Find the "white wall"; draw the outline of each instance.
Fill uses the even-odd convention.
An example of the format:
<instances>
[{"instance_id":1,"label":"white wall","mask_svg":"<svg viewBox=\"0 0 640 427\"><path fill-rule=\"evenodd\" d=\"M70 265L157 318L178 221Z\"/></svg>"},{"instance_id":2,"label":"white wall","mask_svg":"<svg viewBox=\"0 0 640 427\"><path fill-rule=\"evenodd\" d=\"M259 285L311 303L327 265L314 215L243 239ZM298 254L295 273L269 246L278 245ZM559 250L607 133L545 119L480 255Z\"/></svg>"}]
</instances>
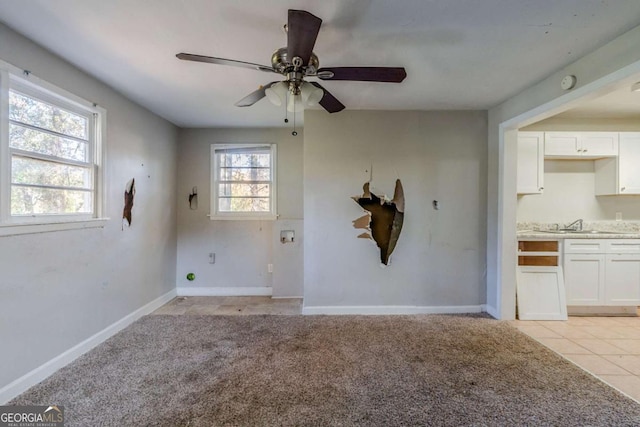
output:
<instances>
[{"instance_id":1,"label":"white wall","mask_svg":"<svg viewBox=\"0 0 640 427\"><path fill-rule=\"evenodd\" d=\"M34 75L107 109L106 174L107 189L106 214L110 219L104 228L4 237L0 237L0 341L3 350L0 354L0 388L25 374L174 288L176 243L176 211L175 207L177 130L173 125L134 104L101 83L0 24L0 59L31 71ZM136 193L132 226L121 230L124 185L132 178L136 178Z\"/></svg>"},{"instance_id":2,"label":"white wall","mask_svg":"<svg viewBox=\"0 0 640 427\"><path fill-rule=\"evenodd\" d=\"M636 49L640 41L640 26L632 30L523 91L489 111L488 146L487 263L487 303L489 312L502 319L511 319L515 317L516 224L516 189L515 185L516 169L516 129L560 113L596 92L605 93L615 82L640 72L640 50ZM559 84L565 75L576 75L578 84L573 90L564 93Z\"/></svg>"},{"instance_id":3,"label":"white wall","mask_svg":"<svg viewBox=\"0 0 640 427\"><path fill-rule=\"evenodd\" d=\"M346 111L333 115L314 110L305 112L304 177L305 254L304 281L305 308L347 306L417 306L432 307L479 306L485 302L486 176L486 112L434 112ZM378 248L371 241L355 238L362 231L352 228L352 221L364 214L350 196L362 194L362 186L368 179L373 165L373 185L392 197L396 178L402 179L406 201L404 226L389 266L381 269ZM433 210L432 200L439 200L440 210Z\"/></svg>"},{"instance_id":4,"label":"white wall","mask_svg":"<svg viewBox=\"0 0 640 427\"><path fill-rule=\"evenodd\" d=\"M178 162L178 245L176 279L179 292L185 288L223 288L272 287L275 296L302 296L302 246L292 244L286 248L276 239L280 228L301 227L295 223L303 218L302 152L303 148L303 132L293 138L290 128L274 129L183 129L180 133L180 146ZM216 143L251 143L255 142L277 143L278 185L277 202L279 221L238 221L222 220L212 221L208 218L210 202L210 145ZM189 210L188 196L195 185L198 190L198 210ZM273 276L267 270L268 263L273 263L278 282L273 282ZM209 264L209 255L212 251L217 255L215 264ZM188 281L185 276L192 271L196 276L195 281ZM280 256L281 250L294 251L288 256ZM292 224L282 223L287 220L294 220Z\"/></svg>"}]
</instances>

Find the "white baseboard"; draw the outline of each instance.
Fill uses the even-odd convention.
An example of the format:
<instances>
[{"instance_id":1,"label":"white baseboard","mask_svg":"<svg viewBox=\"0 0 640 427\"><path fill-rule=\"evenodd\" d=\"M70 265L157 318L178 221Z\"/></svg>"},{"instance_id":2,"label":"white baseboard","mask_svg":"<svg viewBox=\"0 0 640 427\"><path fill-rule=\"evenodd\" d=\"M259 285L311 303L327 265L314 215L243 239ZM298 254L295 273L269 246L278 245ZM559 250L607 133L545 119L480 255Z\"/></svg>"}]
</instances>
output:
<instances>
[{"instance_id":1,"label":"white baseboard","mask_svg":"<svg viewBox=\"0 0 640 427\"><path fill-rule=\"evenodd\" d=\"M469 306L304 306L302 309L302 315L401 315L424 314L445 314L468 313L479 313L483 312L483 305L471 305Z\"/></svg>"},{"instance_id":2,"label":"white baseboard","mask_svg":"<svg viewBox=\"0 0 640 427\"><path fill-rule=\"evenodd\" d=\"M21 377L8 384L0 389L0 404L4 404L33 386L42 381L58 370L111 337L143 316L152 312L176 297L176 291L172 290L131 313L102 330Z\"/></svg>"},{"instance_id":3,"label":"white baseboard","mask_svg":"<svg viewBox=\"0 0 640 427\"><path fill-rule=\"evenodd\" d=\"M272 299L303 299L303 296L273 296L272 294Z\"/></svg>"},{"instance_id":4,"label":"white baseboard","mask_svg":"<svg viewBox=\"0 0 640 427\"><path fill-rule=\"evenodd\" d=\"M498 311L495 307L488 305L485 304L483 307L484 307L484 311L496 319L500 319L500 315Z\"/></svg>"},{"instance_id":5,"label":"white baseboard","mask_svg":"<svg viewBox=\"0 0 640 427\"><path fill-rule=\"evenodd\" d=\"M176 290L178 296L272 296L272 287L177 287Z\"/></svg>"}]
</instances>

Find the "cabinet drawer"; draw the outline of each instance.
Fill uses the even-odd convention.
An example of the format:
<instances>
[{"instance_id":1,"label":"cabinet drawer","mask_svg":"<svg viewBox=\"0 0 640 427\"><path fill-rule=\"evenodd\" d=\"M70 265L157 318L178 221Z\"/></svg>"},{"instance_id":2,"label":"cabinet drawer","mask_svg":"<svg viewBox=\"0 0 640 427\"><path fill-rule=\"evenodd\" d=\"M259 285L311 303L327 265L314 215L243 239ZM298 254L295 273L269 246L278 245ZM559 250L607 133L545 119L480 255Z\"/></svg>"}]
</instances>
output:
<instances>
[{"instance_id":1,"label":"cabinet drawer","mask_svg":"<svg viewBox=\"0 0 640 427\"><path fill-rule=\"evenodd\" d=\"M604 253L606 245L606 239L566 239L564 243L564 253Z\"/></svg>"},{"instance_id":2,"label":"cabinet drawer","mask_svg":"<svg viewBox=\"0 0 640 427\"><path fill-rule=\"evenodd\" d=\"M614 240L610 240L605 243L605 247L606 253L616 254L617 253L622 254L631 253L635 253L640 254L640 239L627 239L623 240L618 239Z\"/></svg>"}]
</instances>

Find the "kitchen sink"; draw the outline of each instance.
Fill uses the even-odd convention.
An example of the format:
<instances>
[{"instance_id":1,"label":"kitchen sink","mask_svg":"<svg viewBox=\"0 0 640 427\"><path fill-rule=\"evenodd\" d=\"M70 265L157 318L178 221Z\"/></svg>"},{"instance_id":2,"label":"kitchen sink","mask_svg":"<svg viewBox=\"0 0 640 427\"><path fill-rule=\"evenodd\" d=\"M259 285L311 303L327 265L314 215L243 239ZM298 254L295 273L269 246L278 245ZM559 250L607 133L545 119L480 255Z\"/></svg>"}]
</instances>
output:
<instances>
[{"instance_id":1,"label":"kitchen sink","mask_svg":"<svg viewBox=\"0 0 640 427\"><path fill-rule=\"evenodd\" d=\"M592 235L597 234L625 234L620 232L603 231L597 230L585 230L563 229L557 230L534 230L535 232L555 234L588 234Z\"/></svg>"}]
</instances>

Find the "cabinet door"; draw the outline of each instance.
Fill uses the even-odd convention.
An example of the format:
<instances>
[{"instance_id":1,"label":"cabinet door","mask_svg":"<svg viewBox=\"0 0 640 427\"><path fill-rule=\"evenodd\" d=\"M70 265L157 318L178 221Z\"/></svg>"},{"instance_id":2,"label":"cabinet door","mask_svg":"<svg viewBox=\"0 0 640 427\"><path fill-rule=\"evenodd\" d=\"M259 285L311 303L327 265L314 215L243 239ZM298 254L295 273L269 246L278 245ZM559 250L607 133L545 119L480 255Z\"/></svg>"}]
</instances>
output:
<instances>
[{"instance_id":1,"label":"cabinet door","mask_svg":"<svg viewBox=\"0 0 640 427\"><path fill-rule=\"evenodd\" d=\"M564 263L564 268L567 305L577 305L581 306L590 305L602 305L605 300L604 294L605 272L604 254L565 254Z\"/></svg>"},{"instance_id":2,"label":"cabinet door","mask_svg":"<svg viewBox=\"0 0 640 427\"><path fill-rule=\"evenodd\" d=\"M579 133L575 132L546 132L544 135L545 142L544 153L545 156L554 157L574 157L579 155Z\"/></svg>"},{"instance_id":3,"label":"cabinet door","mask_svg":"<svg viewBox=\"0 0 640 427\"><path fill-rule=\"evenodd\" d=\"M619 194L640 194L640 133L620 133L618 167L618 184Z\"/></svg>"},{"instance_id":4,"label":"cabinet door","mask_svg":"<svg viewBox=\"0 0 640 427\"><path fill-rule=\"evenodd\" d=\"M578 151L579 149L581 156L586 158L591 157L597 158L600 157L614 157L618 155L618 147L619 141L617 132L585 132L580 134Z\"/></svg>"},{"instance_id":5,"label":"cabinet door","mask_svg":"<svg viewBox=\"0 0 640 427\"><path fill-rule=\"evenodd\" d=\"M543 189L543 180L544 172L543 168L544 156L543 148L544 148L543 132L520 132L518 135L517 170L517 194L533 194L542 193Z\"/></svg>"},{"instance_id":6,"label":"cabinet door","mask_svg":"<svg viewBox=\"0 0 640 427\"><path fill-rule=\"evenodd\" d=\"M610 254L606 256L606 303L610 305L640 305L640 254Z\"/></svg>"},{"instance_id":7,"label":"cabinet door","mask_svg":"<svg viewBox=\"0 0 640 427\"><path fill-rule=\"evenodd\" d=\"M567 320L566 293L565 293L562 267L522 266L517 267L517 285L516 289L517 299L518 318L521 320Z\"/></svg>"}]
</instances>

